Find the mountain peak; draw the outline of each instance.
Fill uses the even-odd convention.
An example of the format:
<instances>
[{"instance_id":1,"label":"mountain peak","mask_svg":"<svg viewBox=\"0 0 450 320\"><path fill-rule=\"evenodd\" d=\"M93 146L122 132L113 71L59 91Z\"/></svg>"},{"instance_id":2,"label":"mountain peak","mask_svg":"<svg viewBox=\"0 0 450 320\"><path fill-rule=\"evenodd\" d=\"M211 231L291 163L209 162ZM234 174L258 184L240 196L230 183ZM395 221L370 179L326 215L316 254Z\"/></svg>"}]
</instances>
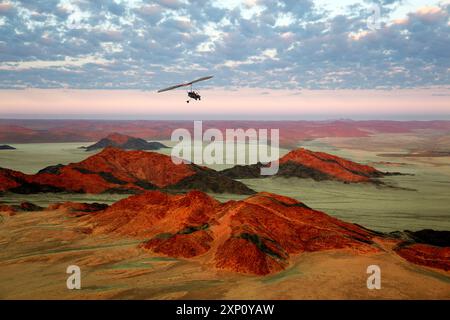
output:
<instances>
[{"instance_id":1,"label":"mountain peak","mask_svg":"<svg viewBox=\"0 0 450 320\"><path fill-rule=\"evenodd\" d=\"M119 145L126 143L129 139L133 138L133 137L115 132L113 132L106 136L104 139L107 139Z\"/></svg>"},{"instance_id":2,"label":"mountain peak","mask_svg":"<svg viewBox=\"0 0 450 320\"><path fill-rule=\"evenodd\" d=\"M157 150L168 147L159 142L147 142L146 140L122 134L116 132L110 134L96 143L85 148L86 151L90 151L110 147L115 147L123 149L136 150Z\"/></svg>"}]
</instances>

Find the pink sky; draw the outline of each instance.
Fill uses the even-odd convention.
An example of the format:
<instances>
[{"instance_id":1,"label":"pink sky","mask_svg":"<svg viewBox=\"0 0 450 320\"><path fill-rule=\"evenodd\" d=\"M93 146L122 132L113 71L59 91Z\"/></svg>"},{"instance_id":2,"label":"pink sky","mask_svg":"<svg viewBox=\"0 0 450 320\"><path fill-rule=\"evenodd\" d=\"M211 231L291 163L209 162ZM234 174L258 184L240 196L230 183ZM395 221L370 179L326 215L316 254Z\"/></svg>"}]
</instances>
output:
<instances>
[{"instance_id":1,"label":"pink sky","mask_svg":"<svg viewBox=\"0 0 450 320\"><path fill-rule=\"evenodd\" d=\"M339 116L351 118L360 115L370 115L374 120L377 116L402 115L409 117L426 115L430 118L440 119L443 115L450 119L450 92L444 89L420 89L410 90L406 89L386 91L378 90L315 90L293 91L254 89L241 89L234 91L229 91L210 89L201 91L202 101L186 103L186 92L182 90L162 93L128 90L84 90L62 89L27 89L25 90L0 90L0 117L38 115L42 118L48 115L71 118L78 114L87 117L94 114L97 118L102 115L119 118L131 115L135 117L155 117L170 118L182 115L195 117L202 115L231 115L247 119L252 118L288 117L293 114L299 120L302 116L315 115L323 118Z\"/></svg>"}]
</instances>

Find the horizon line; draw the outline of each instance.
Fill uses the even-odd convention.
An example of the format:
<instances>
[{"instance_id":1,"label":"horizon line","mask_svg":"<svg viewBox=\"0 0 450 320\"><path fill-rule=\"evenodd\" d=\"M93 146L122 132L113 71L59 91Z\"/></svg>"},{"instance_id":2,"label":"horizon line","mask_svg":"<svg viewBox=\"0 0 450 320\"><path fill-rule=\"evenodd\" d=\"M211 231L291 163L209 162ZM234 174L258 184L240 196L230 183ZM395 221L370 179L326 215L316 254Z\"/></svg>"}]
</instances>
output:
<instances>
[{"instance_id":1,"label":"horizon line","mask_svg":"<svg viewBox=\"0 0 450 320\"><path fill-rule=\"evenodd\" d=\"M381 116L375 117L363 117L359 116L343 117L324 117L316 115L304 116L293 119L292 115L286 115L288 118L283 117L279 118L274 118L272 114L265 117L256 118L252 117L250 118L240 115L235 115L238 117L217 117L217 115L209 118L204 115L186 117L182 116L178 117L171 116L163 117L160 115L153 117L150 115L134 117L132 116L116 116L96 117L92 115L75 115L71 117L66 114L62 117L59 115L35 115L31 114L27 115L4 115L0 114L0 121L235 121L256 122L260 121L265 122L293 122L302 121L323 122L352 121L356 122L367 121L381 121L404 122L434 122L439 121L446 122L450 121L450 115L407 116L403 115L394 116L390 115L386 117Z\"/></svg>"}]
</instances>

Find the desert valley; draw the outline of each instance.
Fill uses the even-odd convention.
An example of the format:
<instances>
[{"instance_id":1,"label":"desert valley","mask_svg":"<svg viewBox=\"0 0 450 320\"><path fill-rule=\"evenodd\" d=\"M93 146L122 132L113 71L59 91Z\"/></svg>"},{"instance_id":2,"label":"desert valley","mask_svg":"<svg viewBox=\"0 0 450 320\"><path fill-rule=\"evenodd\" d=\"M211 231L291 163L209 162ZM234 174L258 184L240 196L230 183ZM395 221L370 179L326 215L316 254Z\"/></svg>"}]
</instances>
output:
<instances>
[{"instance_id":1,"label":"desert valley","mask_svg":"<svg viewBox=\"0 0 450 320\"><path fill-rule=\"evenodd\" d=\"M405 298L450 299L450 157L450 121L405 122L387 121L353 121L345 120L321 122L295 121L275 122L206 122L206 127L280 128L279 171L275 176L265 177L258 174L262 164L204 166L191 163L174 164L170 157L171 146L170 133L174 128L193 126L187 121L100 121L0 120L0 143L5 144L0 153L0 297L4 299L20 298L145 299L346 299ZM79 265L82 271L82 290L66 290L67 265ZM382 270L382 290L368 290L366 268L377 264Z\"/></svg>"}]
</instances>

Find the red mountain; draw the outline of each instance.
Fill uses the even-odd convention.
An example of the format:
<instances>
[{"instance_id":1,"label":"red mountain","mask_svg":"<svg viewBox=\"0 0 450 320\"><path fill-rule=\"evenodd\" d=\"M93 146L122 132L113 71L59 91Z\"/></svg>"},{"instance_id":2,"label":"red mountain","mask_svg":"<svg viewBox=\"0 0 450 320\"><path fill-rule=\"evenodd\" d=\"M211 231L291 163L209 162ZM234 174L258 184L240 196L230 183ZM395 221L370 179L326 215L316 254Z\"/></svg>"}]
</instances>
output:
<instances>
[{"instance_id":1,"label":"red mountain","mask_svg":"<svg viewBox=\"0 0 450 320\"><path fill-rule=\"evenodd\" d=\"M399 237L405 240L397 245L394 250L398 255L411 262L422 265L442 269L450 272L450 231L438 231L427 229L416 231L416 232L409 231L399 232L396 233Z\"/></svg>"},{"instance_id":2,"label":"red mountain","mask_svg":"<svg viewBox=\"0 0 450 320\"><path fill-rule=\"evenodd\" d=\"M114 148L106 148L102 151L80 162L67 165L58 165L45 168L35 175L27 175L7 169L0 169L0 181L3 181L0 191L8 191L22 193L32 193L49 191L54 192L61 191L87 193L96 193L113 192L132 193L141 192L147 189L185 190L196 189L221 193L225 192L243 194L250 194L254 192L240 182L228 178L211 169L200 167L193 164L174 164L170 156L152 152L136 151L126 151Z\"/></svg>"},{"instance_id":3,"label":"red mountain","mask_svg":"<svg viewBox=\"0 0 450 320\"><path fill-rule=\"evenodd\" d=\"M192 166L187 164L175 165L170 156L157 153L140 151L125 151L115 148L105 148L103 151L84 160L78 163L70 164L60 169L60 175L68 171L77 171L83 174L90 174L103 175L104 181L108 180L107 176L111 176L109 183L114 183L118 185L135 184L140 181L150 183L158 187L165 187L176 183L183 179L196 173Z\"/></svg>"},{"instance_id":4,"label":"red mountain","mask_svg":"<svg viewBox=\"0 0 450 320\"><path fill-rule=\"evenodd\" d=\"M311 178L315 180L336 180L344 182L375 182L374 178L382 177L385 174L372 167L366 165L362 165L333 155L322 152L315 152L302 148L291 151L279 160L279 168L277 176L307 178ZM263 165L259 163L254 165L244 166L238 166L222 171L223 174L231 178L235 179L254 178L261 177L260 170Z\"/></svg>"},{"instance_id":5,"label":"red mountain","mask_svg":"<svg viewBox=\"0 0 450 320\"><path fill-rule=\"evenodd\" d=\"M379 177L383 175L383 173L370 166L362 165L346 159L322 152L315 152L302 148L290 152L280 159L280 166L285 167L291 163L297 165L319 171L330 178L346 182L366 182L373 178Z\"/></svg>"},{"instance_id":6,"label":"red mountain","mask_svg":"<svg viewBox=\"0 0 450 320\"><path fill-rule=\"evenodd\" d=\"M17 187L21 185L21 181L23 181L24 180L26 175L20 172L8 169L6 169L0 168L0 191L3 192Z\"/></svg>"},{"instance_id":7,"label":"red mountain","mask_svg":"<svg viewBox=\"0 0 450 320\"><path fill-rule=\"evenodd\" d=\"M144 239L163 232L168 233L175 233L189 226L198 226L208 222L213 218L214 213L220 206L220 202L200 191L192 191L186 194L174 195L157 191L150 191L145 193L129 197L115 203L102 213L96 216L95 219L98 227L103 231L109 232L113 231L120 234L137 236Z\"/></svg>"},{"instance_id":8,"label":"red mountain","mask_svg":"<svg viewBox=\"0 0 450 320\"><path fill-rule=\"evenodd\" d=\"M262 275L280 271L289 264L290 256L304 252L334 249L346 249L358 252L370 252L379 250L372 244L371 237L375 234L365 229L339 220L309 208L302 203L290 198L268 193L260 193L240 201L232 201L222 204L202 192L193 191L183 195L170 195L155 191L133 196L119 201L104 211L93 215L92 222L96 233L116 233L148 240L141 247L153 252L174 257L188 258L201 255L205 262L214 264L217 268L231 271Z\"/></svg>"},{"instance_id":9,"label":"red mountain","mask_svg":"<svg viewBox=\"0 0 450 320\"><path fill-rule=\"evenodd\" d=\"M221 203L202 192L192 191L186 194L171 195L157 191L151 191L120 200L105 210L94 212L88 217L94 233L101 234L113 233L145 240L140 246L144 249L159 254L179 258L194 258L209 266L228 271L251 274L264 275L281 271L289 265L292 257L307 252L343 249L357 254L374 253L392 246L392 251L413 263L446 270L450 270L450 232L429 230L384 234L369 230L355 224L347 223L310 208L301 202L287 197L264 192L256 194L243 200ZM386 240L387 246L379 245Z\"/></svg>"}]
</instances>

